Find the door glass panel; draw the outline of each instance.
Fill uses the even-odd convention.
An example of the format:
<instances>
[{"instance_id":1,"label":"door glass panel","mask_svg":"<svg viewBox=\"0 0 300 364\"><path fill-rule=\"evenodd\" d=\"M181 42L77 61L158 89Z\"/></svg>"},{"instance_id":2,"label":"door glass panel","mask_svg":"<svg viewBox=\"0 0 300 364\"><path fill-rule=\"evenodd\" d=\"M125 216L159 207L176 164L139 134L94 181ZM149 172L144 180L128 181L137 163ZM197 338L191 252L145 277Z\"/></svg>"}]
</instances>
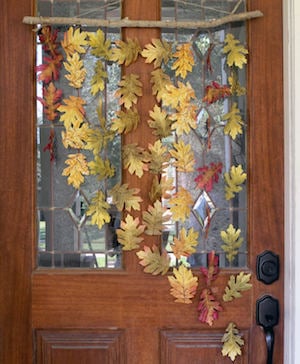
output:
<instances>
[{"instance_id":1,"label":"door glass panel","mask_svg":"<svg viewBox=\"0 0 300 364\"><path fill-rule=\"evenodd\" d=\"M225 196L225 188L226 184L224 174L229 172L232 166L241 166L243 171L247 171L246 150L246 131L247 127L246 104L246 95L235 94L212 102L205 100L207 93L207 87L218 87L229 86L229 77L233 75L242 87L246 89L246 68L228 67L223 49L226 35L230 33L244 45L246 41L246 30L244 22L226 24L214 29L204 30L171 29L167 28L162 30L162 37L176 44L190 43L195 63L192 70L183 81L179 76L176 81L174 70L169 66L165 66L164 70L172 79L174 83L179 82L190 83L196 95L196 100L191 101L196 108L196 127L188 133L174 134L172 142L178 143L182 141L191 146L195 159L194 172L182 173L174 168L169 169L167 173L174 178L176 191L183 187L190 192L192 197L191 212L189 218L184 221L175 222L171 220L167 226L163 241L172 256L171 246L175 237L179 235L181 228L188 230L192 228L199 233L197 252L187 259L186 264L193 266L206 266L208 253L214 250L219 257L219 266L224 267L232 266L242 267L247 265L247 193L246 182L243 183L241 191L228 201ZM217 19L235 13L240 13L246 11L246 2L233 0L219 1L210 0L204 1L173 1L163 0L162 5L162 19L170 21L197 21ZM230 225L236 230L240 229L240 242L237 255L232 259L226 257L226 253L222 248L224 242L221 237L221 231L226 232ZM243 122L242 133L233 138L223 132L227 122L223 117L230 112L235 103L240 112ZM206 185L203 181L205 176L209 177L211 173ZM177 264L176 259L173 255L173 264ZM166 145L171 142L169 137L166 141ZM174 109L169 111L170 114L174 113Z\"/></svg>"},{"instance_id":2,"label":"door glass panel","mask_svg":"<svg viewBox=\"0 0 300 364\"><path fill-rule=\"evenodd\" d=\"M47 107L42 102L37 102L37 181L38 251L37 255L39 267L65 268L121 268L121 250L116 237L116 230L120 223L120 214L112 205L109 210L110 220L100 228L96 225L91 223L91 218L87 213L88 207L98 191L102 191L105 197L105 202L110 203L107 191L121 179L121 140L116 135L112 138L106 134L103 119L109 125L114 114L119 107L114 94L120 78L120 68L115 64L103 63L103 69L107 74L108 81L102 91L95 96L90 93L91 81L95 71L97 59L91 52L87 52L84 57L84 67L87 71L86 79L79 91L69 86L65 68L61 67L59 77L54 82L56 90L62 90L62 99L66 99L70 96L81 97L87 102L84 106L86 123L85 127L91 131L99 144L99 150L96 156L89 150L68 144L68 140L65 128L57 115L54 119L47 111ZM120 19L120 1L84 1L38 0L38 15L43 16L77 17L111 19ZM78 155L79 151L88 162L95 161L97 157L110 160L115 172L111 178L99 180L98 176L91 174L85 177L84 182L78 189L67 183L67 176L63 175L69 155ZM62 26L51 29L52 34L56 34L57 53L63 53L60 43L64 33L69 27ZM50 56L44 50L39 37L37 37L37 65L41 65L45 57ZM41 100L49 88L50 82L37 81L37 97ZM105 34L112 41L120 38L120 29L103 30ZM83 29L93 32L95 28ZM105 146L100 148L101 141Z\"/></svg>"}]
</instances>

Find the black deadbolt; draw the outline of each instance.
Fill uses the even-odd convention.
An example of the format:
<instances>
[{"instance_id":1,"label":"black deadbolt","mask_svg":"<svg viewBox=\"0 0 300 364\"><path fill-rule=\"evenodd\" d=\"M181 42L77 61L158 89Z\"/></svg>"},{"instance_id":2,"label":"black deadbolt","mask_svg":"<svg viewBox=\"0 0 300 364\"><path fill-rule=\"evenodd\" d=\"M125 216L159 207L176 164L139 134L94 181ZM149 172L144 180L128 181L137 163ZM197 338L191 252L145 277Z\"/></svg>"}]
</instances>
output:
<instances>
[{"instance_id":1,"label":"black deadbolt","mask_svg":"<svg viewBox=\"0 0 300 364\"><path fill-rule=\"evenodd\" d=\"M257 256L257 279L262 282L266 284L270 284L279 279L279 256L270 251L264 251L264 252Z\"/></svg>"}]
</instances>

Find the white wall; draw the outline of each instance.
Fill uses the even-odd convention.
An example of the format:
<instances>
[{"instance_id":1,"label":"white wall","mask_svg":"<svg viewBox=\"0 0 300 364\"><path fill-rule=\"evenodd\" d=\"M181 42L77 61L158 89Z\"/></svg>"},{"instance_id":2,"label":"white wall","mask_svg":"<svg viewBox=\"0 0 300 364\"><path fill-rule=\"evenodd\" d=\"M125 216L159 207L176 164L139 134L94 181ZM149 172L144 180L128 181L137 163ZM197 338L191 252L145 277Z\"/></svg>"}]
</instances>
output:
<instances>
[{"instance_id":1,"label":"white wall","mask_svg":"<svg viewBox=\"0 0 300 364\"><path fill-rule=\"evenodd\" d=\"M300 336L300 202L300 169L300 0L283 0L284 22L284 76L285 82L284 86L285 96L285 163L286 204L285 213L286 228L285 245L286 249L285 268L285 364L300 364L300 344L299 340Z\"/></svg>"}]
</instances>

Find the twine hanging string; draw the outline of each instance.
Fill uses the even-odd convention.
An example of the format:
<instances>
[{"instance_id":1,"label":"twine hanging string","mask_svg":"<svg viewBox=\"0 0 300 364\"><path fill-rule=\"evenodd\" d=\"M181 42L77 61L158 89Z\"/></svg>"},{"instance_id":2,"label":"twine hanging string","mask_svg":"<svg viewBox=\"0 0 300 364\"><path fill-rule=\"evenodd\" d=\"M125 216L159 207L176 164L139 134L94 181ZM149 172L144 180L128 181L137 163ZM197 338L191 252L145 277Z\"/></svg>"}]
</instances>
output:
<instances>
[{"instance_id":1,"label":"twine hanging string","mask_svg":"<svg viewBox=\"0 0 300 364\"><path fill-rule=\"evenodd\" d=\"M91 27L125 28L123 27L132 28L174 28L197 29L209 29L216 28L229 23L243 21L264 16L262 12L258 10L250 11L237 14L231 14L220 18L207 21L180 21L162 20L158 21L142 20L131 20L127 18L119 20L109 20L95 19L71 17L40 17L26 16L22 19L24 24L35 25L77 25Z\"/></svg>"}]
</instances>

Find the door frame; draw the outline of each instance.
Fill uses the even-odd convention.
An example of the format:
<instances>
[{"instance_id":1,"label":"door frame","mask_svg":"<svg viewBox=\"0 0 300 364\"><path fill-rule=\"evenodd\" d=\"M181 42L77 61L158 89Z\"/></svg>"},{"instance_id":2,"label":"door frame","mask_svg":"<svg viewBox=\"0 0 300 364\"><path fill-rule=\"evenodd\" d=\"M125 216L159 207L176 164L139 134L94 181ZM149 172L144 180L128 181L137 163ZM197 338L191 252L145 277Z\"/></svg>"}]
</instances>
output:
<instances>
[{"instance_id":1,"label":"door frame","mask_svg":"<svg viewBox=\"0 0 300 364\"><path fill-rule=\"evenodd\" d=\"M300 303L300 280L295 279L300 275L300 268L298 263L300 260L300 230L299 226L300 214L299 204L297 205L294 201L300 201L300 191L296 188L300 183L300 172L299 168L300 164L300 127L299 123L300 117L300 110L296 108L300 101L300 91L298 86L300 81L300 71L294 66L300 64L300 4L298 0L288 0L283 2L283 43L284 55L283 59L284 65L284 107L285 111L284 116L285 120L284 124L285 130L285 151L285 292L284 296L285 302L285 311L284 318L285 322L284 359L284 363L289 364L294 364L300 362L300 347L296 345L295 338L300 336L300 311L295 309Z\"/></svg>"}]
</instances>

